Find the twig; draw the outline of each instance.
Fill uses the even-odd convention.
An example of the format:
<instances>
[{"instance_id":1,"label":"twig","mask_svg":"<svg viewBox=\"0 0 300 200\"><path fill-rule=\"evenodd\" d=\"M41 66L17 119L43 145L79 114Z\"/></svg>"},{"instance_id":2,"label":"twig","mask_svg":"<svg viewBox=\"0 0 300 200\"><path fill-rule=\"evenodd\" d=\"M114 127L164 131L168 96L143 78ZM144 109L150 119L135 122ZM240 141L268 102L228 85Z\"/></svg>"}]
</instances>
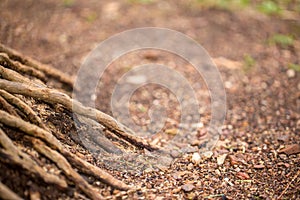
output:
<instances>
[{"instance_id":1,"label":"twig","mask_svg":"<svg viewBox=\"0 0 300 200\"><path fill-rule=\"evenodd\" d=\"M19 62L23 64L34 68L41 71L46 74L70 86L71 87L73 87L74 83L74 79L71 77L54 68L47 65L41 63L28 57L26 57L20 53L5 46L1 44L0 45L0 52L2 52L6 53L9 57L11 59Z\"/></svg>"},{"instance_id":2,"label":"twig","mask_svg":"<svg viewBox=\"0 0 300 200\"><path fill-rule=\"evenodd\" d=\"M22 198L20 197L15 193L11 190L5 185L0 181L0 198L3 199L9 199L18 200L22 200Z\"/></svg>"},{"instance_id":3,"label":"twig","mask_svg":"<svg viewBox=\"0 0 300 200\"><path fill-rule=\"evenodd\" d=\"M133 132L128 128L119 123L112 117L100 111L90 107L85 107L79 102L71 98L65 94L57 91L53 89L45 88L40 88L20 83L17 83L1 79L0 80L0 89L3 89L11 93L20 94L42 100L48 103L53 104L61 104L67 109L72 112L72 111L77 114L85 116L95 120L104 126L115 134L136 145L147 149L151 151L159 148L150 144L142 138L135 136Z\"/></svg>"},{"instance_id":4,"label":"twig","mask_svg":"<svg viewBox=\"0 0 300 200\"><path fill-rule=\"evenodd\" d=\"M126 190L131 188L121 181L118 180L106 172L95 166L85 161L73 154L66 150L56 138L49 132L35 125L29 123L19 118L13 116L5 112L0 110L0 122L6 125L11 127L16 128L31 136L41 139L49 144L56 150L57 150L66 157L69 161L71 163L78 167L78 169L85 173L92 175L96 178L101 180L106 183L114 187L119 189Z\"/></svg>"},{"instance_id":5,"label":"twig","mask_svg":"<svg viewBox=\"0 0 300 200\"><path fill-rule=\"evenodd\" d=\"M57 175L50 174L46 172L31 159L28 155L24 153L16 147L3 131L4 130L0 129L0 143L3 147L5 149L0 149L0 154L2 154L0 158L5 162L6 160L7 159L16 164L20 166L30 172L37 175L37 176L41 178L47 183L49 183L57 185L62 188L67 188L67 184L66 181L56 176Z\"/></svg>"},{"instance_id":6,"label":"twig","mask_svg":"<svg viewBox=\"0 0 300 200\"><path fill-rule=\"evenodd\" d=\"M46 157L53 161L60 169L62 169L66 176L74 182L76 186L78 186L89 198L94 199L102 199L103 197L84 179L74 170L66 159L60 154L57 151L53 150L45 145L46 144L37 139L33 139L33 144L35 149Z\"/></svg>"},{"instance_id":7,"label":"twig","mask_svg":"<svg viewBox=\"0 0 300 200\"><path fill-rule=\"evenodd\" d=\"M298 170L298 171L294 177L292 179L287 185L286 187L279 196L278 199L281 199L282 197L288 189L293 181L300 175L300 170Z\"/></svg>"}]
</instances>

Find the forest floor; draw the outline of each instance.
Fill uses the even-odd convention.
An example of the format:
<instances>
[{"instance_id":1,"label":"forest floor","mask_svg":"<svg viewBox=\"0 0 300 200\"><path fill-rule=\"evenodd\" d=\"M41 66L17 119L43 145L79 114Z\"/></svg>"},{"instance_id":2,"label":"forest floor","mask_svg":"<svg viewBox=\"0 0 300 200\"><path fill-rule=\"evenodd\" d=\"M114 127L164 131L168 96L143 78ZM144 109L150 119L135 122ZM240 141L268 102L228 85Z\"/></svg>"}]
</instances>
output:
<instances>
[{"instance_id":1,"label":"forest floor","mask_svg":"<svg viewBox=\"0 0 300 200\"><path fill-rule=\"evenodd\" d=\"M193 153L183 155L173 161L170 167L137 173L107 168L100 160L92 159L89 152L82 150L79 154L87 160L105 169L112 175L128 184L141 187L136 191L124 192L88 178L89 182L98 187L101 194L108 198L116 197L134 199L201 199L205 198L210 199L300 199L300 46L300 14L295 12L290 12L279 15L268 15L252 8L227 8L202 4L196 1L102 1L57 0L32 1L2 0L0 4L0 42L41 62L52 66L75 77L86 55L99 43L113 35L129 29L141 27L160 27L172 29L184 33L195 40L204 47L217 64L223 80L227 96L227 114L219 141L213 150L213 154L193 162ZM100 88L96 104L99 110L110 114L110 95L116 82L128 68L142 63L155 62L165 63L183 73L189 81L198 80L186 61L168 53L157 51L141 51L124 56L110 66L104 79L105 87ZM27 200L33 183L43 199L72 198L81 199L85 196L74 196L74 190L60 191L25 174L17 168L12 168L0 163L1 181ZM170 105L170 118L178 116L176 102L168 91L150 86L136 92L132 99L137 107L132 107L132 113L141 121L147 117L146 112L157 97L165 105ZM201 112L203 127L199 132L204 132L210 117L209 97L205 91L199 90L196 94L203 106ZM54 114L51 119L57 124L63 121L65 133L73 127L68 127L69 118L64 114ZM79 146L67 136L66 142L71 150L78 151ZM168 127L162 131L173 129L178 121L174 120L173 127ZM153 90L165 95L157 96Z\"/></svg>"}]
</instances>

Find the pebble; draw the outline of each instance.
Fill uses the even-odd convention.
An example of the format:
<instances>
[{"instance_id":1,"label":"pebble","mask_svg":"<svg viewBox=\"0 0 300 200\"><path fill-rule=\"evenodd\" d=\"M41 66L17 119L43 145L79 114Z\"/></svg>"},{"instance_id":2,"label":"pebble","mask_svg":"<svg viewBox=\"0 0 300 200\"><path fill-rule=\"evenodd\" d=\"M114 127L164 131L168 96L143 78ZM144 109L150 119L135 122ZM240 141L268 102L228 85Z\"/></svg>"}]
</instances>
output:
<instances>
[{"instance_id":1,"label":"pebble","mask_svg":"<svg viewBox=\"0 0 300 200\"><path fill-rule=\"evenodd\" d=\"M265 166L260 164L258 165L253 165L253 168L256 169L261 169L265 168Z\"/></svg>"},{"instance_id":2,"label":"pebble","mask_svg":"<svg viewBox=\"0 0 300 200\"><path fill-rule=\"evenodd\" d=\"M187 167L188 170L192 170L194 167L194 166L191 162Z\"/></svg>"},{"instance_id":3,"label":"pebble","mask_svg":"<svg viewBox=\"0 0 300 200\"><path fill-rule=\"evenodd\" d=\"M278 141L287 142L289 139L289 135L287 134L283 134L285 135L279 135L277 138Z\"/></svg>"},{"instance_id":4,"label":"pebble","mask_svg":"<svg viewBox=\"0 0 300 200\"><path fill-rule=\"evenodd\" d=\"M172 177L176 180L178 180L182 178L181 175L181 173L180 172L176 172L172 174Z\"/></svg>"},{"instance_id":5,"label":"pebble","mask_svg":"<svg viewBox=\"0 0 300 200\"><path fill-rule=\"evenodd\" d=\"M226 178L225 176L224 181L230 185L231 186L235 185L230 181L229 182L229 178L227 176Z\"/></svg>"},{"instance_id":6,"label":"pebble","mask_svg":"<svg viewBox=\"0 0 300 200\"><path fill-rule=\"evenodd\" d=\"M170 153L173 158L177 158L180 157L181 153L177 150L171 150L171 152Z\"/></svg>"},{"instance_id":7,"label":"pebble","mask_svg":"<svg viewBox=\"0 0 300 200\"><path fill-rule=\"evenodd\" d=\"M165 132L166 134L175 135L178 133L178 129L174 128L170 129L166 129Z\"/></svg>"},{"instance_id":8,"label":"pebble","mask_svg":"<svg viewBox=\"0 0 300 200\"><path fill-rule=\"evenodd\" d=\"M243 180L250 179L250 177L247 173L243 172L237 172L236 175L237 177Z\"/></svg>"},{"instance_id":9,"label":"pebble","mask_svg":"<svg viewBox=\"0 0 300 200\"><path fill-rule=\"evenodd\" d=\"M291 144L293 145L288 145L283 149L280 150L279 153L284 153L288 155L295 154L296 154L300 153L300 144Z\"/></svg>"},{"instance_id":10,"label":"pebble","mask_svg":"<svg viewBox=\"0 0 300 200\"><path fill-rule=\"evenodd\" d=\"M205 152L201 154L204 159L208 159L212 157L213 153L212 151L209 151Z\"/></svg>"},{"instance_id":11,"label":"pebble","mask_svg":"<svg viewBox=\"0 0 300 200\"><path fill-rule=\"evenodd\" d=\"M217 157L217 164L219 165L223 165L223 163L224 163L227 156L227 154L223 154Z\"/></svg>"},{"instance_id":12,"label":"pebble","mask_svg":"<svg viewBox=\"0 0 300 200\"><path fill-rule=\"evenodd\" d=\"M172 190L173 195L174 194L176 194L176 193L180 192L181 188L179 187Z\"/></svg>"},{"instance_id":13,"label":"pebble","mask_svg":"<svg viewBox=\"0 0 300 200\"><path fill-rule=\"evenodd\" d=\"M230 160L231 165L237 165L239 163L237 158L235 156L231 155L228 156L228 157Z\"/></svg>"},{"instance_id":14,"label":"pebble","mask_svg":"<svg viewBox=\"0 0 300 200\"><path fill-rule=\"evenodd\" d=\"M192 184L186 184L181 187L183 191L184 190L186 192L190 192L191 191L196 187Z\"/></svg>"},{"instance_id":15,"label":"pebble","mask_svg":"<svg viewBox=\"0 0 300 200\"><path fill-rule=\"evenodd\" d=\"M284 167L289 168L291 166L287 163L280 162L276 165L281 166L286 166Z\"/></svg>"},{"instance_id":16,"label":"pebble","mask_svg":"<svg viewBox=\"0 0 300 200\"><path fill-rule=\"evenodd\" d=\"M287 76L290 78L296 77L294 76L296 75L295 70L291 69L290 69L288 70L287 71Z\"/></svg>"},{"instance_id":17,"label":"pebble","mask_svg":"<svg viewBox=\"0 0 300 200\"><path fill-rule=\"evenodd\" d=\"M195 164L199 164L199 163L201 159L200 154L196 152L197 153L193 153L192 158L192 162Z\"/></svg>"},{"instance_id":18,"label":"pebble","mask_svg":"<svg viewBox=\"0 0 300 200\"><path fill-rule=\"evenodd\" d=\"M287 159L287 155L283 154L280 154L279 156L282 160L286 160Z\"/></svg>"}]
</instances>

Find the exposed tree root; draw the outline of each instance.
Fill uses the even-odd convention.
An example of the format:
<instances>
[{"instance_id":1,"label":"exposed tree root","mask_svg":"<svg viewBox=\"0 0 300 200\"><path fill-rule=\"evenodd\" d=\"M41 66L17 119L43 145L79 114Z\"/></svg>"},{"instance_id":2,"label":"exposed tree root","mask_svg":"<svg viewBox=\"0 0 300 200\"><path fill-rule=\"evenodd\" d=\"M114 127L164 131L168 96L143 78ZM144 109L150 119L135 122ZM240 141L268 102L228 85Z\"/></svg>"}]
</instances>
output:
<instances>
[{"instance_id":1,"label":"exposed tree root","mask_svg":"<svg viewBox=\"0 0 300 200\"><path fill-rule=\"evenodd\" d=\"M0 183L0 198L3 199L9 199L18 200L22 200L22 198L20 197L11 190L5 185L1 182Z\"/></svg>"},{"instance_id":2,"label":"exposed tree root","mask_svg":"<svg viewBox=\"0 0 300 200\"><path fill-rule=\"evenodd\" d=\"M11 59L15 61L17 61L25 65L29 66L42 72L47 75L56 79L59 81L64 83L71 87L73 87L74 83L74 79L71 77L65 74L54 68L44 64L40 63L37 61L27 57L14 50L7 47L2 44L0 44L0 52L6 53L9 57Z\"/></svg>"},{"instance_id":3,"label":"exposed tree root","mask_svg":"<svg viewBox=\"0 0 300 200\"><path fill-rule=\"evenodd\" d=\"M44 82L46 82L46 77L44 73L43 72L31 67L29 67L20 63L16 62L13 61L9 59L8 55L4 53L0 53L0 63L1 65L6 67L17 72L23 74L21 75L26 75L30 76L35 77L43 81Z\"/></svg>"},{"instance_id":4,"label":"exposed tree root","mask_svg":"<svg viewBox=\"0 0 300 200\"><path fill-rule=\"evenodd\" d=\"M29 85L35 84L33 82L28 79L28 78L23 76L16 72L10 69L8 69L0 65L0 73L1 77L7 80L21 83L25 83Z\"/></svg>"},{"instance_id":5,"label":"exposed tree root","mask_svg":"<svg viewBox=\"0 0 300 200\"><path fill-rule=\"evenodd\" d=\"M0 104L2 108L6 110L11 114L15 116L19 117L19 116L13 106L9 104L6 100L7 99L4 99L1 95L0 97Z\"/></svg>"},{"instance_id":6,"label":"exposed tree root","mask_svg":"<svg viewBox=\"0 0 300 200\"><path fill-rule=\"evenodd\" d=\"M125 184L119 181L99 168L96 167L78 157L66 150L56 138L49 132L35 125L29 123L19 118L13 116L9 114L4 111L0 111L0 123L1 123L10 127L18 129L29 135L40 139L46 142L54 149L55 149L65 156L69 161L77 167L83 172L92 175L101 180L117 188L122 189L127 189L130 187Z\"/></svg>"},{"instance_id":7,"label":"exposed tree root","mask_svg":"<svg viewBox=\"0 0 300 200\"><path fill-rule=\"evenodd\" d=\"M47 128L40 118L38 116L27 104L22 101L17 97L13 95L12 95L4 90L0 90L0 96L2 96L8 102L13 105L25 114L31 122L35 124L44 129L48 129Z\"/></svg>"},{"instance_id":8,"label":"exposed tree root","mask_svg":"<svg viewBox=\"0 0 300 200\"><path fill-rule=\"evenodd\" d=\"M65 158L60 154L57 151L53 150L47 146L42 142L36 139L33 140L34 147L37 151L54 162L60 169L62 169L66 176L74 182L76 186L77 186L89 197L93 199L99 199L103 198L91 185L87 183L85 179L84 179L76 172Z\"/></svg>"},{"instance_id":9,"label":"exposed tree root","mask_svg":"<svg viewBox=\"0 0 300 200\"><path fill-rule=\"evenodd\" d=\"M47 88L47 81L51 78L72 88L74 82L72 78L53 68L42 64L0 44L0 105L2 109L0 111L0 127L4 126L6 130L13 134L8 137L4 131L0 128L0 162L14 166L18 166L25 170L32 178L37 177L44 182L51 184L63 190L69 187L68 183L71 183L90 199L103 199L102 195L98 192L96 188L87 182L80 174L81 173L91 176L100 181L120 190L128 190L134 188L115 178L103 170L78 156L77 153L72 152L60 141L56 137L63 140L66 136L64 131L60 131L60 127L54 127L50 117L52 110L42 110L52 106L55 108L59 105L63 107L60 111L68 115L75 113L77 119L81 119L80 125L93 128L91 135L88 135L95 144L96 149L102 148L106 152L116 154L122 154L124 151L112 145L111 140L119 140L123 143L130 146L152 150L157 149L157 147L151 145L144 139L134 136L133 132L119 123L113 118L100 111L93 108L87 107L69 97L66 93L53 89ZM37 164L36 159L30 152L21 151L24 149L34 149L35 154L41 155L62 171L64 175L55 175L44 170L40 160ZM7 186L0 182L0 198L17 199L22 198L10 190ZM25 143L18 141L16 146L12 140L21 140L26 141L28 146L23 146ZM21 135L21 132L25 135L21 137L15 137L14 134ZM32 108L32 104L37 104L34 109ZM50 105L46 105L42 102L44 102Z\"/></svg>"},{"instance_id":10,"label":"exposed tree root","mask_svg":"<svg viewBox=\"0 0 300 200\"><path fill-rule=\"evenodd\" d=\"M83 105L75 100L71 99L70 97L63 93L57 91L53 89L45 88L40 88L20 83L0 79L0 89L6 90L8 92L15 94L20 94L26 96L32 97L46 102L52 104L60 104L70 111L80 115L88 117L95 120L117 135L134 144L143 148L145 148L151 151L157 149L159 148L150 144L145 140L134 135L129 133L132 131L125 127L114 119L108 115L98 110L88 107L83 106Z\"/></svg>"},{"instance_id":11,"label":"exposed tree root","mask_svg":"<svg viewBox=\"0 0 300 200\"><path fill-rule=\"evenodd\" d=\"M0 149L1 158L0 156L1 161L12 163L20 166L33 174L34 174L41 178L47 183L55 184L56 185L62 188L66 188L68 186L67 185L66 181L56 176L57 175L50 174L46 172L31 159L28 155L24 153L16 147L3 131L4 130L0 129L0 143L4 149Z\"/></svg>"}]
</instances>

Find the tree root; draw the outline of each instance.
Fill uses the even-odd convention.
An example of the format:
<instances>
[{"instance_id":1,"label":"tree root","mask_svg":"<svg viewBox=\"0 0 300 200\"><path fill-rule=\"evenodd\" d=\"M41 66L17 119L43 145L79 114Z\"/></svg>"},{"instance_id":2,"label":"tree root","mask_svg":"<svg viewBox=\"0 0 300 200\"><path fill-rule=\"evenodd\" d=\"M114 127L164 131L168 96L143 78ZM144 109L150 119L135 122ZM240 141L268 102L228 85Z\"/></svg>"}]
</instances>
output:
<instances>
[{"instance_id":1,"label":"tree root","mask_svg":"<svg viewBox=\"0 0 300 200\"><path fill-rule=\"evenodd\" d=\"M0 181L0 198L3 199L9 199L18 200L22 200L22 198L20 197L11 190L5 185Z\"/></svg>"},{"instance_id":2,"label":"tree root","mask_svg":"<svg viewBox=\"0 0 300 200\"><path fill-rule=\"evenodd\" d=\"M19 117L18 113L14 110L14 107L7 102L6 99L4 99L1 95L0 98L0 105L1 105L3 109L7 110L8 112L14 116Z\"/></svg>"},{"instance_id":3,"label":"tree root","mask_svg":"<svg viewBox=\"0 0 300 200\"><path fill-rule=\"evenodd\" d=\"M68 96L63 88L63 92L53 89L48 88L47 83L50 78L71 88L73 87L74 82L73 78L47 65L44 65L15 51L0 44L0 105L2 108L0 111L0 161L9 165L18 165L33 177L37 177L46 183L52 184L58 188L65 190L70 182L87 197L93 199L102 199L101 194L97 191L96 187L87 182L80 174L81 173L91 176L100 181L120 190L131 190L136 188L128 185L109 174L105 171L83 159L81 154L73 153L64 145L60 142L66 142L67 137L66 130L73 130L73 122L69 125L70 115L74 114L73 118L79 121L80 129L85 130L85 128L91 129L86 136L89 142L93 143L96 152L104 151L102 156L121 154L125 153L129 150L135 151L140 149L155 150L160 149L142 138L135 136L134 132L118 122L110 116L96 109L85 106ZM25 153L19 145L25 145L25 149L33 148L38 155L42 155L47 161L51 161L51 165L55 164L63 172L62 176L49 173L44 170L40 161L32 155ZM0 182L0 198L22 199L20 197ZM67 117L63 118L62 124L57 125L55 119L51 116L56 116L57 112L65 112ZM24 133L24 137L8 137L1 128L3 125L11 134L20 133ZM117 147L112 143L117 143L127 149ZM18 145L15 145L11 138L18 141ZM32 102L36 105L34 111L31 106ZM65 109L52 110L58 106ZM49 104L50 106L43 105L45 103ZM38 115L37 111L39 112L42 117ZM67 129L64 128L67 123Z\"/></svg>"},{"instance_id":4,"label":"tree root","mask_svg":"<svg viewBox=\"0 0 300 200\"><path fill-rule=\"evenodd\" d=\"M0 159L4 162L8 162L13 163L20 166L30 172L36 175L41 178L47 183L55 184L61 188L67 188L67 184L66 181L56 176L57 175L50 174L46 172L31 159L28 155L24 153L16 147L3 131L4 130L0 129L0 143L4 148L5 149L0 149L0 153L1 155Z\"/></svg>"},{"instance_id":5,"label":"tree root","mask_svg":"<svg viewBox=\"0 0 300 200\"><path fill-rule=\"evenodd\" d=\"M18 52L7 47L2 44L0 44L0 52L6 53L9 57L11 59L15 61L17 61L23 64L24 65L29 66L42 72L47 75L56 79L61 82L66 84L72 88L74 84L74 79L71 77L54 68L44 64L40 63L37 61L27 57L23 55Z\"/></svg>"},{"instance_id":6,"label":"tree root","mask_svg":"<svg viewBox=\"0 0 300 200\"><path fill-rule=\"evenodd\" d=\"M35 77L39 79L45 83L46 81L46 76L43 72L31 67L29 67L20 63L10 60L7 54L3 53L0 53L0 65L1 65L17 72L23 74L21 75L26 75Z\"/></svg>"},{"instance_id":7,"label":"tree root","mask_svg":"<svg viewBox=\"0 0 300 200\"><path fill-rule=\"evenodd\" d=\"M33 137L38 138L48 143L53 149L58 150L62 154L73 164L77 167L83 172L93 176L98 179L102 180L102 181L111 185L116 188L124 190L131 188L119 180L118 180L99 168L85 161L73 154L66 150L56 138L49 132L35 125L29 123L19 118L13 116L5 112L0 110L0 123L8 126L14 128L16 128Z\"/></svg>"},{"instance_id":8,"label":"tree root","mask_svg":"<svg viewBox=\"0 0 300 200\"><path fill-rule=\"evenodd\" d=\"M98 110L88 107L83 106L83 105L75 100L71 99L70 97L63 93L57 91L53 89L45 88L40 88L20 83L13 82L1 79L0 80L0 88L14 94L20 94L26 96L32 97L46 102L52 104L60 104L70 111L83 116L88 117L95 120L104 126L108 129L115 134L136 145L151 151L159 149L145 140L141 138L134 135L131 130L119 123L114 119L110 116Z\"/></svg>"},{"instance_id":9,"label":"tree root","mask_svg":"<svg viewBox=\"0 0 300 200\"><path fill-rule=\"evenodd\" d=\"M42 128L47 130L47 128L40 118L37 115L27 104L22 101L17 97L13 95L12 95L4 90L0 90L0 96L1 96L8 102L16 107L26 115L31 122Z\"/></svg>"},{"instance_id":10,"label":"tree root","mask_svg":"<svg viewBox=\"0 0 300 200\"><path fill-rule=\"evenodd\" d=\"M29 85L34 85L34 83L29 79L10 69L8 69L0 65L0 73L1 77L7 80L21 83L25 83Z\"/></svg>"},{"instance_id":11,"label":"tree root","mask_svg":"<svg viewBox=\"0 0 300 200\"><path fill-rule=\"evenodd\" d=\"M76 186L77 186L89 197L93 199L102 199L103 197L99 194L97 192L90 184L86 182L86 180L81 177L71 166L67 160L60 154L56 151L48 147L42 142L37 139L33 140L34 147L37 151L54 162L60 169L62 169L66 176L74 182Z\"/></svg>"}]
</instances>

